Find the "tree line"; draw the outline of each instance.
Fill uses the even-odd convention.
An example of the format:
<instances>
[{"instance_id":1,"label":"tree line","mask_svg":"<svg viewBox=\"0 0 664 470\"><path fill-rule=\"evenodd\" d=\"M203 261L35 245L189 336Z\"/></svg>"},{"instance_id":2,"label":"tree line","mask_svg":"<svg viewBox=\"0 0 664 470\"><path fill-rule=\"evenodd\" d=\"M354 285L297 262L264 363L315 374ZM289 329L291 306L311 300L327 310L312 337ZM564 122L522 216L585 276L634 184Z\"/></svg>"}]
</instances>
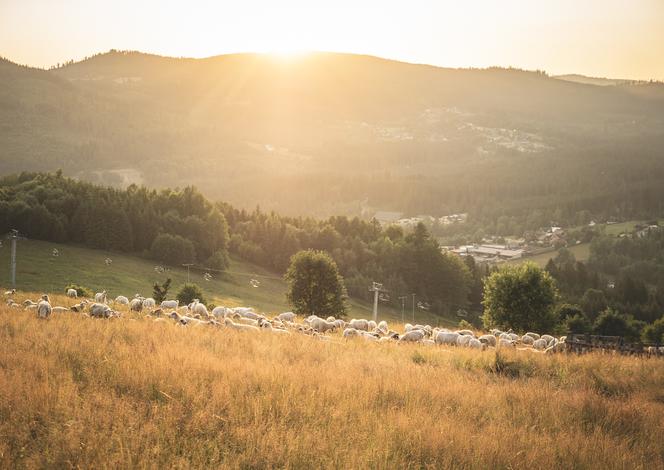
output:
<instances>
[{"instance_id":1,"label":"tree line","mask_svg":"<svg viewBox=\"0 0 664 470\"><path fill-rule=\"evenodd\" d=\"M350 295L369 300L368 288L372 281L381 281L390 294L389 302L399 305L398 295L415 293L422 307L440 315L456 312L469 306L477 273L456 256L442 253L436 240L422 224L410 234L397 227L382 228L377 222L339 216L322 220L300 217L287 217L271 212L241 210L223 202L211 203L194 188L153 190L133 185L124 190L90 184L65 177L60 173L24 173L0 178L0 234L15 228L26 237L64 243L74 243L101 249L133 253L170 265L194 263L204 267L222 270L227 267L229 253L280 273L285 273L294 253L309 249L328 252L336 263Z\"/></svg>"}]
</instances>

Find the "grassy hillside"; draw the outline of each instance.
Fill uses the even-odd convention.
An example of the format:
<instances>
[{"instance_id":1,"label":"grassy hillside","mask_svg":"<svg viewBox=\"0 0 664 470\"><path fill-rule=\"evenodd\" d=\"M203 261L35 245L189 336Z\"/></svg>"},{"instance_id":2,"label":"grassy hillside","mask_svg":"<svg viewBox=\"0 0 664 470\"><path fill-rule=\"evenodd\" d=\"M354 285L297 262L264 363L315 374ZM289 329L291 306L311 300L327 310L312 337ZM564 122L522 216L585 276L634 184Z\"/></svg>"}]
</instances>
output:
<instances>
[{"instance_id":1,"label":"grassy hillside","mask_svg":"<svg viewBox=\"0 0 664 470\"><path fill-rule=\"evenodd\" d=\"M211 327L179 327L170 322L156 323L145 318L106 320L85 319L74 314L57 314L47 321L0 305L0 467L5 468L429 468L659 468L664 458L664 392L664 360L594 354L549 356L522 351L502 352L334 340L326 343L304 335L247 334Z\"/></svg>"},{"instance_id":2,"label":"grassy hillside","mask_svg":"<svg viewBox=\"0 0 664 470\"><path fill-rule=\"evenodd\" d=\"M187 270L181 267L166 267L169 271L161 274L155 271L156 262L118 253L111 253L79 247L34 240L23 240L18 243L17 288L25 291L62 292L67 283L75 283L88 287L96 292L106 289L111 299L121 294L130 297L137 293L147 296L151 295L154 282L162 282L168 277L173 279L171 298L187 279ZM277 313L289 310L285 298L286 285L280 276L255 265L233 258L227 273L216 275L207 282L204 277L204 272L190 270L190 280L201 287L208 301L218 305L235 306L251 306L267 313ZM9 243L4 243L0 251L0 286L8 286L10 281L9 273L10 255ZM349 316L371 318L372 305L352 299ZM416 321L434 324L452 324L450 320L432 316L416 308ZM379 310L381 318L393 320L401 319L401 313L382 305ZM253 287L250 283L251 279L260 280L260 287ZM406 320L412 319L411 310L407 310ZM54 257L52 253L54 248L58 250L60 256ZM112 264L106 265L105 258L111 258Z\"/></svg>"}]
</instances>

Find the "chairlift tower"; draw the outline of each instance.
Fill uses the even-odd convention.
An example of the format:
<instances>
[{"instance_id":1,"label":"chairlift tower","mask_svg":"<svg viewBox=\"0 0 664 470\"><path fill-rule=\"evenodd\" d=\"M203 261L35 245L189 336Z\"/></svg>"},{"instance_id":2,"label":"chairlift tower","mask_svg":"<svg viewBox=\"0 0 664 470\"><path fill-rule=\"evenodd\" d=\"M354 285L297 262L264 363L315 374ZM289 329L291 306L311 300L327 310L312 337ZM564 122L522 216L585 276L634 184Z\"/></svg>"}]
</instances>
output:
<instances>
[{"instance_id":1,"label":"chairlift tower","mask_svg":"<svg viewBox=\"0 0 664 470\"><path fill-rule=\"evenodd\" d=\"M374 291L373 317L373 321L377 323L378 308L379 294L382 292L387 292L383 288L382 284L377 282L373 282L371 287L369 287L369 291Z\"/></svg>"}]
</instances>

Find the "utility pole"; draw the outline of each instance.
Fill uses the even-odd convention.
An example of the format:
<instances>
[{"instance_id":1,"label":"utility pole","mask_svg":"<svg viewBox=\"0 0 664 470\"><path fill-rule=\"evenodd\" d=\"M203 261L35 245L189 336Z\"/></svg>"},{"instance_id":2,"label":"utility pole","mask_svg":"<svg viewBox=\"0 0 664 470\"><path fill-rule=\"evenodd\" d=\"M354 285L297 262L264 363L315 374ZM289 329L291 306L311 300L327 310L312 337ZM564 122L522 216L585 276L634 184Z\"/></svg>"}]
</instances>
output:
<instances>
[{"instance_id":1,"label":"utility pole","mask_svg":"<svg viewBox=\"0 0 664 470\"><path fill-rule=\"evenodd\" d=\"M373 317L373 322L377 322L378 307L379 293L383 291L383 289L382 284L375 282L373 282L371 288L370 286L369 291L373 291L374 293Z\"/></svg>"},{"instance_id":2,"label":"utility pole","mask_svg":"<svg viewBox=\"0 0 664 470\"><path fill-rule=\"evenodd\" d=\"M11 244L11 252L10 273L12 289L16 287L16 253L18 234L18 230L11 230L10 236Z\"/></svg>"},{"instance_id":3,"label":"utility pole","mask_svg":"<svg viewBox=\"0 0 664 470\"><path fill-rule=\"evenodd\" d=\"M184 263L186 264L182 264L182 266L186 266L187 268L187 284L191 283L190 282L190 267L194 265L193 263Z\"/></svg>"},{"instance_id":4,"label":"utility pole","mask_svg":"<svg viewBox=\"0 0 664 470\"><path fill-rule=\"evenodd\" d=\"M407 298L407 296L400 296L399 299L401 300L402 312L402 324L406 323L405 322L405 302Z\"/></svg>"},{"instance_id":5,"label":"utility pole","mask_svg":"<svg viewBox=\"0 0 664 470\"><path fill-rule=\"evenodd\" d=\"M412 320L414 324L415 318L414 319L415 304L415 300L416 294L414 293L412 293Z\"/></svg>"}]
</instances>

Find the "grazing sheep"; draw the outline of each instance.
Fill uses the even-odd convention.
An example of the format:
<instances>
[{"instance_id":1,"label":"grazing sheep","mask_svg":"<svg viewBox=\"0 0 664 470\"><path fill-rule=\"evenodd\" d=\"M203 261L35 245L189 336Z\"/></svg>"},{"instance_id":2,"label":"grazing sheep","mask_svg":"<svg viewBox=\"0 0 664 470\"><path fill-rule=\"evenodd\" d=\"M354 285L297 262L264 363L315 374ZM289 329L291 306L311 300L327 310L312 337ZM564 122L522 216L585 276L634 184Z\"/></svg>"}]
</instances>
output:
<instances>
[{"instance_id":1,"label":"grazing sheep","mask_svg":"<svg viewBox=\"0 0 664 470\"><path fill-rule=\"evenodd\" d=\"M377 324L375 321L371 320L369 320L368 323L368 331L371 331L377 328Z\"/></svg>"},{"instance_id":2,"label":"grazing sheep","mask_svg":"<svg viewBox=\"0 0 664 470\"><path fill-rule=\"evenodd\" d=\"M547 345L547 341L543 337L533 342L532 347L536 350L542 350L546 349Z\"/></svg>"},{"instance_id":3,"label":"grazing sheep","mask_svg":"<svg viewBox=\"0 0 664 470\"><path fill-rule=\"evenodd\" d=\"M37 305L37 303L31 300L27 299L22 304L26 307L36 307Z\"/></svg>"},{"instance_id":4,"label":"grazing sheep","mask_svg":"<svg viewBox=\"0 0 664 470\"><path fill-rule=\"evenodd\" d=\"M359 331L357 329L350 327L346 328L341 335L345 338L349 338L356 337L359 335Z\"/></svg>"},{"instance_id":5,"label":"grazing sheep","mask_svg":"<svg viewBox=\"0 0 664 470\"><path fill-rule=\"evenodd\" d=\"M39 318L46 319L51 315L52 311L52 307L51 307L48 295L44 294L41 299L37 305L37 313Z\"/></svg>"},{"instance_id":6,"label":"grazing sheep","mask_svg":"<svg viewBox=\"0 0 664 470\"><path fill-rule=\"evenodd\" d=\"M16 289L12 289L3 293L5 294L3 295L8 296L12 296L16 293Z\"/></svg>"},{"instance_id":7,"label":"grazing sheep","mask_svg":"<svg viewBox=\"0 0 664 470\"><path fill-rule=\"evenodd\" d=\"M399 337L399 341L408 342L419 342L423 340L425 336L425 331L418 329L414 329L405 333Z\"/></svg>"},{"instance_id":8,"label":"grazing sheep","mask_svg":"<svg viewBox=\"0 0 664 470\"><path fill-rule=\"evenodd\" d=\"M280 328L276 328L268 321L263 319L259 319L257 322L259 327L263 330L265 330L269 331L273 333L290 335L290 331Z\"/></svg>"},{"instance_id":9,"label":"grazing sheep","mask_svg":"<svg viewBox=\"0 0 664 470\"><path fill-rule=\"evenodd\" d=\"M545 340L547 344L551 342L554 338L553 336L547 334L543 335L539 338Z\"/></svg>"},{"instance_id":10,"label":"grazing sheep","mask_svg":"<svg viewBox=\"0 0 664 470\"><path fill-rule=\"evenodd\" d=\"M103 303L93 303L89 308L89 313L91 317L100 318L108 318L112 316L113 312L109 306Z\"/></svg>"},{"instance_id":11,"label":"grazing sheep","mask_svg":"<svg viewBox=\"0 0 664 470\"><path fill-rule=\"evenodd\" d=\"M21 308L21 305L15 302L10 300L8 303L8 306L11 308Z\"/></svg>"},{"instance_id":12,"label":"grazing sheep","mask_svg":"<svg viewBox=\"0 0 664 470\"><path fill-rule=\"evenodd\" d=\"M189 306L190 311L195 315L199 315L202 317L206 317L206 319L209 315L207 308L204 304L200 303L199 299L194 299L194 300Z\"/></svg>"},{"instance_id":13,"label":"grazing sheep","mask_svg":"<svg viewBox=\"0 0 664 470\"><path fill-rule=\"evenodd\" d=\"M497 346L500 348L505 348L503 347L512 348L516 348L516 343L511 340L502 338L498 340Z\"/></svg>"},{"instance_id":14,"label":"grazing sheep","mask_svg":"<svg viewBox=\"0 0 664 470\"><path fill-rule=\"evenodd\" d=\"M534 341L535 340L540 339L540 335L536 333L532 332L527 332L525 335L532 337Z\"/></svg>"},{"instance_id":15,"label":"grazing sheep","mask_svg":"<svg viewBox=\"0 0 664 470\"><path fill-rule=\"evenodd\" d=\"M458 330L457 333L459 333L461 335L465 335L474 336L474 333L470 330L465 329L463 330Z\"/></svg>"},{"instance_id":16,"label":"grazing sheep","mask_svg":"<svg viewBox=\"0 0 664 470\"><path fill-rule=\"evenodd\" d=\"M76 289L70 288L66 290L66 296L72 298L77 298L78 296Z\"/></svg>"},{"instance_id":17,"label":"grazing sheep","mask_svg":"<svg viewBox=\"0 0 664 470\"><path fill-rule=\"evenodd\" d=\"M294 322L296 319L296 314L292 312L284 312L275 317L279 320L283 322L283 321Z\"/></svg>"},{"instance_id":18,"label":"grazing sheep","mask_svg":"<svg viewBox=\"0 0 664 470\"><path fill-rule=\"evenodd\" d=\"M120 305L129 305L129 299L125 296L119 295L121 296L117 296L114 300L114 302Z\"/></svg>"},{"instance_id":19,"label":"grazing sheep","mask_svg":"<svg viewBox=\"0 0 664 470\"><path fill-rule=\"evenodd\" d=\"M96 293L94 298L95 302L100 303L106 303L107 299L106 292L105 290L100 293Z\"/></svg>"},{"instance_id":20,"label":"grazing sheep","mask_svg":"<svg viewBox=\"0 0 664 470\"><path fill-rule=\"evenodd\" d=\"M497 343L497 341L496 337L492 334L486 334L488 335L483 335L478 338L478 340L488 345L489 346L495 347Z\"/></svg>"},{"instance_id":21,"label":"grazing sheep","mask_svg":"<svg viewBox=\"0 0 664 470\"><path fill-rule=\"evenodd\" d=\"M406 332L410 332L413 328L412 324L408 323L407 322L404 326L404 331Z\"/></svg>"},{"instance_id":22,"label":"grazing sheep","mask_svg":"<svg viewBox=\"0 0 664 470\"><path fill-rule=\"evenodd\" d=\"M545 349L545 354L552 354L556 353L563 352L566 350L566 346L564 342L556 342L556 343L550 346Z\"/></svg>"},{"instance_id":23,"label":"grazing sheep","mask_svg":"<svg viewBox=\"0 0 664 470\"><path fill-rule=\"evenodd\" d=\"M321 318L313 318L310 323L311 328L312 328L318 332L323 333L327 331L333 331L337 327L336 323L325 320Z\"/></svg>"},{"instance_id":24,"label":"grazing sheep","mask_svg":"<svg viewBox=\"0 0 664 470\"><path fill-rule=\"evenodd\" d=\"M389 330L389 328L387 322L383 320L384 321L380 321L377 327L383 334L387 334Z\"/></svg>"},{"instance_id":25,"label":"grazing sheep","mask_svg":"<svg viewBox=\"0 0 664 470\"><path fill-rule=\"evenodd\" d=\"M486 344L481 341L480 340L473 337L471 337L467 345L470 348L482 350L486 350Z\"/></svg>"},{"instance_id":26,"label":"grazing sheep","mask_svg":"<svg viewBox=\"0 0 664 470\"><path fill-rule=\"evenodd\" d=\"M457 345L457 339L461 336L458 332L440 331L434 338L435 344L444 345Z\"/></svg>"},{"instance_id":27,"label":"grazing sheep","mask_svg":"<svg viewBox=\"0 0 664 470\"><path fill-rule=\"evenodd\" d=\"M520 340L521 338L520 336L514 333L508 333L510 341L516 342Z\"/></svg>"},{"instance_id":28,"label":"grazing sheep","mask_svg":"<svg viewBox=\"0 0 664 470\"><path fill-rule=\"evenodd\" d=\"M179 301L177 300L165 300L161 302L160 307L163 309L167 308L170 309L177 309L179 306Z\"/></svg>"},{"instance_id":29,"label":"grazing sheep","mask_svg":"<svg viewBox=\"0 0 664 470\"><path fill-rule=\"evenodd\" d=\"M534 343L535 339L530 335L526 334L521 337L521 341L522 343L527 345L531 345Z\"/></svg>"},{"instance_id":30,"label":"grazing sheep","mask_svg":"<svg viewBox=\"0 0 664 470\"><path fill-rule=\"evenodd\" d=\"M130 301L129 306L130 310L136 312L141 312L143 308L143 298L141 297L136 297Z\"/></svg>"},{"instance_id":31,"label":"grazing sheep","mask_svg":"<svg viewBox=\"0 0 664 470\"><path fill-rule=\"evenodd\" d=\"M53 307L52 308L52 313L61 313L65 312L70 311L70 309L66 307L59 306L55 306Z\"/></svg>"},{"instance_id":32,"label":"grazing sheep","mask_svg":"<svg viewBox=\"0 0 664 470\"><path fill-rule=\"evenodd\" d=\"M460 346L468 346L469 343L472 338L473 340L473 336L467 335L460 335L457 339L457 345Z\"/></svg>"},{"instance_id":33,"label":"grazing sheep","mask_svg":"<svg viewBox=\"0 0 664 470\"><path fill-rule=\"evenodd\" d=\"M348 321L348 326L357 330L368 331L369 331L369 323L367 320L363 319L352 319L349 323Z\"/></svg>"},{"instance_id":34,"label":"grazing sheep","mask_svg":"<svg viewBox=\"0 0 664 470\"><path fill-rule=\"evenodd\" d=\"M156 303L154 299L152 298L147 298L143 300L143 308L154 308L156 305Z\"/></svg>"},{"instance_id":35,"label":"grazing sheep","mask_svg":"<svg viewBox=\"0 0 664 470\"><path fill-rule=\"evenodd\" d=\"M228 327L234 329L238 331L253 331L258 332L259 328L255 326L234 323L230 318L225 318L224 320L224 324Z\"/></svg>"}]
</instances>

